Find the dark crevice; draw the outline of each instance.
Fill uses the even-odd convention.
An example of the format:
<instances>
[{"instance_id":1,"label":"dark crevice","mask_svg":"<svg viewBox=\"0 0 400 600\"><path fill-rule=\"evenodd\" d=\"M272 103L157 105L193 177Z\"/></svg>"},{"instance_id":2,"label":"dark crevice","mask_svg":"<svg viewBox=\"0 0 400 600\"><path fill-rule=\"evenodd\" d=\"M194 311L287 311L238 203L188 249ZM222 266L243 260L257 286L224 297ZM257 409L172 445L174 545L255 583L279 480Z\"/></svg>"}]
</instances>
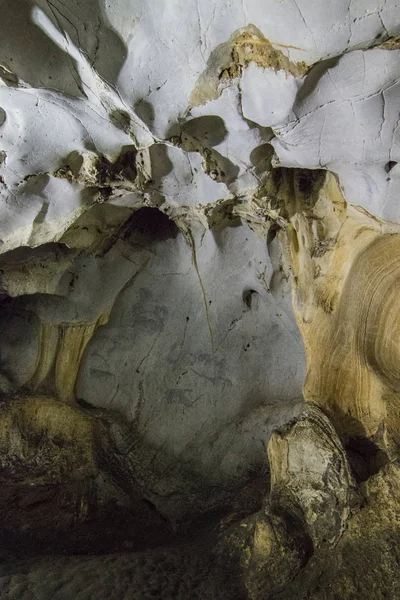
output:
<instances>
[{"instance_id":1,"label":"dark crevice","mask_svg":"<svg viewBox=\"0 0 400 600\"><path fill-rule=\"evenodd\" d=\"M358 436L349 438L345 447L350 465L354 476L358 483L364 482L379 471L383 466L389 462L387 454L383 451L371 440L365 437Z\"/></svg>"},{"instance_id":2,"label":"dark crevice","mask_svg":"<svg viewBox=\"0 0 400 600\"><path fill-rule=\"evenodd\" d=\"M166 215L157 208L144 207L135 212L127 221L119 232L119 236L124 240L136 245L143 247L149 246L156 241L165 241L169 239L175 239L179 233L179 229L175 223Z\"/></svg>"}]
</instances>

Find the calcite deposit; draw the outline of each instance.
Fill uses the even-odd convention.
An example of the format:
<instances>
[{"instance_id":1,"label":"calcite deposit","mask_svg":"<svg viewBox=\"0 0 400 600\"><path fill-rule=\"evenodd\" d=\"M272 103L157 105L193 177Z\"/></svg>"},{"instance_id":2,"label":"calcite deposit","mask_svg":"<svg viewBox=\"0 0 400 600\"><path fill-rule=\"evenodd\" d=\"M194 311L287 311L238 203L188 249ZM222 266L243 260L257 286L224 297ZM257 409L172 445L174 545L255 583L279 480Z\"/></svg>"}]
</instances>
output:
<instances>
[{"instance_id":1,"label":"calcite deposit","mask_svg":"<svg viewBox=\"0 0 400 600\"><path fill-rule=\"evenodd\" d=\"M0 31L0 597L18 600L198 599L265 600L400 600L399 565L400 324L400 7L395 0L202 0L16 0L2 4Z\"/></svg>"}]
</instances>

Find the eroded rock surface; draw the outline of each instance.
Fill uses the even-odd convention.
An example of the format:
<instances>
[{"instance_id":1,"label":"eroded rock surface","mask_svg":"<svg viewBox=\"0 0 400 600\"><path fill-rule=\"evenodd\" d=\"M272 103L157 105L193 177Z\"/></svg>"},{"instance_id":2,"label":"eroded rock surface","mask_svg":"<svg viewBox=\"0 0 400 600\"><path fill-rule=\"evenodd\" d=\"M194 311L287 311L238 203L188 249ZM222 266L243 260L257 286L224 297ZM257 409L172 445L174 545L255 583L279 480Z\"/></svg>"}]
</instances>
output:
<instances>
[{"instance_id":1,"label":"eroded rock surface","mask_svg":"<svg viewBox=\"0 0 400 600\"><path fill-rule=\"evenodd\" d=\"M272 434L268 446L268 455L271 472L271 489L262 510L234 526L224 537L219 554L233 565L239 564L249 597L255 600L275 597L299 572L306 564L312 554L327 546L334 546L343 533L352 510L357 504L356 489L344 449L332 425L320 409L309 403L297 418Z\"/></svg>"},{"instance_id":2,"label":"eroded rock surface","mask_svg":"<svg viewBox=\"0 0 400 600\"><path fill-rule=\"evenodd\" d=\"M358 513L350 520L348 528L334 549L326 549L311 559L306 567L294 581L286 587L285 591L275 597L280 600L287 600L315 598L316 600L328 598L375 598L379 600L386 598L400 598L400 591L398 575L399 555L399 519L398 515L399 495L399 467L397 463L386 466L379 474L372 476L362 489L365 496L364 505Z\"/></svg>"},{"instance_id":3,"label":"eroded rock surface","mask_svg":"<svg viewBox=\"0 0 400 600\"><path fill-rule=\"evenodd\" d=\"M90 600L94 598L108 598L118 600L149 600L155 598L161 598L168 600L192 598L196 600L222 600L234 598L245 599L239 581L216 566L211 557L203 554L195 547L186 546L178 550L169 547L167 551L156 550L145 555L129 554L112 554L104 557L74 557L53 559L50 567L48 561L19 563L10 571L9 567L0 567L0 589L4 596L15 600L37 598L45 600L59 600L73 597L79 600Z\"/></svg>"},{"instance_id":4,"label":"eroded rock surface","mask_svg":"<svg viewBox=\"0 0 400 600\"><path fill-rule=\"evenodd\" d=\"M355 487L346 455L341 443L332 425L322 412L310 403L303 410L297 419L272 434L268 448L268 455L271 472L271 500L276 506L287 505L295 513L299 510L308 527L308 532L315 548L326 542L332 546L342 534L349 514Z\"/></svg>"},{"instance_id":5,"label":"eroded rock surface","mask_svg":"<svg viewBox=\"0 0 400 600\"><path fill-rule=\"evenodd\" d=\"M400 9L395 0L359 2L294 0L258 2L127 0L16 1L2 5L0 71L0 537L5 563L0 585L2 595L18 598L278 598L354 599L400 597L396 579L399 435L400 428L399 261ZM100 554L89 558L32 558L62 553Z\"/></svg>"},{"instance_id":6,"label":"eroded rock surface","mask_svg":"<svg viewBox=\"0 0 400 600\"><path fill-rule=\"evenodd\" d=\"M387 465L357 488L351 475L344 448L330 422L318 407L310 405L305 407L301 415L272 435L268 449L273 486L260 511L232 525L230 517L207 531L207 536L193 544L186 543L138 553L91 557L58 557L49 564L48 559L32 559L6 564L0 568L0 590L6 597L21 598L60 599L72 594L79 598L109 597L122 598L239 598L257 600L303 598L397 598L399 593L397 570L399 558L398 550L399 522L398 516L400 471L397 462ZM278 488L290 472L289 489Z\"/></svg>"}]
</instances>

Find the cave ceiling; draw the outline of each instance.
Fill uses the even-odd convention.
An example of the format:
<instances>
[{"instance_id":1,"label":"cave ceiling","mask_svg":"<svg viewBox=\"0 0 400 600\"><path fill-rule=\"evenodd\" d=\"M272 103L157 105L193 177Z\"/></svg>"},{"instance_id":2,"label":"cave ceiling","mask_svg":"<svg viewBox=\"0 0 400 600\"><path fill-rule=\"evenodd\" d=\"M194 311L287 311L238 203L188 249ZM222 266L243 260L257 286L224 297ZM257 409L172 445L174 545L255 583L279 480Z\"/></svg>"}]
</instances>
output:
<instances>
[{"instance_id":1,"label":"cave ceiling","mask_svg":"<svg viewBox=\"0 0 400 600\"><path fill-rule=\"evenodd\" d=\"M400 7L395 0L165 0L15 0L1 3L0 36L0 518L0 595L18 600L195 598L348 600L400 598L400 583L394 572L399 559L400 466ZM359 573L363 559L379 583L372 589L369 572ZM99 576L112 570L114 579ZM21 560L18 574L11 564Z\"/></svg>"}]
</instances>

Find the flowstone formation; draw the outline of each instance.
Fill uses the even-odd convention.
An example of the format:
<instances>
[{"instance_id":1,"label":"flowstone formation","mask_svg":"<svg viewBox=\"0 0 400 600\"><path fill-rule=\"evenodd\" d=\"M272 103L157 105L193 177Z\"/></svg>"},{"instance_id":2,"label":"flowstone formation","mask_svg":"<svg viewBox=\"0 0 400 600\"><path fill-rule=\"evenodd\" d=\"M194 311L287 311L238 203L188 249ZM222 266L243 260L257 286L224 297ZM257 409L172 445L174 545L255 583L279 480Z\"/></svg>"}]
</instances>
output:
<instances>
[{"instance_id":1,"label":"flowstone formation","mask_svg":"<svg viewBox=\"0 0 400 600\"><path fill-rule=\"evenodd\" d=\"M98 599L366 600L399 598L400 292L400 6L393 0L350 1L270 0L266 2L99 0L17 0L2 5L0 68L0 597L31 600Z\"/></svg>"}]
</instances>

